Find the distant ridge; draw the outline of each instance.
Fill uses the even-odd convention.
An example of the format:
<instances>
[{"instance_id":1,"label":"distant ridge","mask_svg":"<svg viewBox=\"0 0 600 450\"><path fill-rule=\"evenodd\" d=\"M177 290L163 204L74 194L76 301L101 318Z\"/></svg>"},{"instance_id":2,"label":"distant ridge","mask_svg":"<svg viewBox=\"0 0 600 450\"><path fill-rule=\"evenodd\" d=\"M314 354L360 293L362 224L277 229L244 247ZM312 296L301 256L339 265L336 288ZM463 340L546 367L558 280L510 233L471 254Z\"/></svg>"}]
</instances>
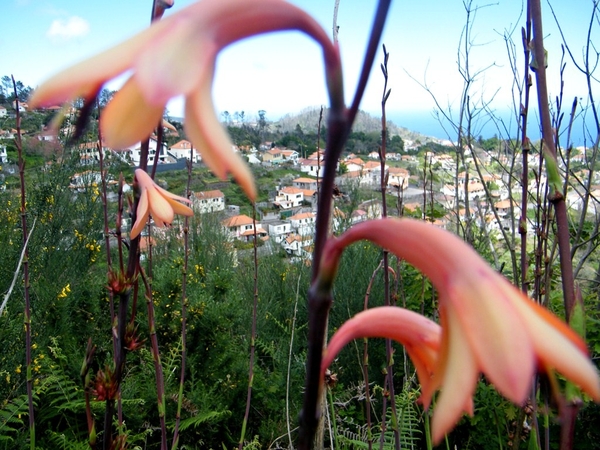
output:
<instances>
[{"instance_id":1,"label":"distant ridge","mask_svg":"<svg viewBox=\"0 0 600 450\"><path fill-rule=\"evenodd\" d=\"M320 111L320 107L309 107L296 114L287 114L277 121L272 123L283 132L292 132L296 130L298 124L304 132L317 132ZM381 119L370 114L364 111L359 111L352 128L353 132L361 132L368 133L381 131ZM432 141L437 142L437 138L427 136L403 127L398 126L389 120L387 123L388 131L390 136L398 135L404 140L419 140L422 142ZM327 109L323 110L324 121L327 114Z\"/></svg>"},{"instance_id":2,"label":"distant ridge","mask_svg":"<svg viewBox=\"0 0 600 450\"><path fill-rule=\"evenodd\" d=\"M318 126L320 107L308 107L297 113L289 113L276 120L269 123L270 127L275 128L284 133L289 132L294 132L298 124L304 132L311 132L316 133ZM390 136L398 135L404 140L419 141L423 143L430 142L441 142L437 138L425 135L407 128L399 126L388 120L387 126ZM381 119L361 110L360 109L353 125L353 131L368 133L381 131ZM168 121L184 123L184 117L169 116ZM247 125L256 125L255 119L246 122ZM328 108L323 109L324 120L326 119ZM240 126L240 124L232 124L235 126Z\"/></svg>"}]
</instances>

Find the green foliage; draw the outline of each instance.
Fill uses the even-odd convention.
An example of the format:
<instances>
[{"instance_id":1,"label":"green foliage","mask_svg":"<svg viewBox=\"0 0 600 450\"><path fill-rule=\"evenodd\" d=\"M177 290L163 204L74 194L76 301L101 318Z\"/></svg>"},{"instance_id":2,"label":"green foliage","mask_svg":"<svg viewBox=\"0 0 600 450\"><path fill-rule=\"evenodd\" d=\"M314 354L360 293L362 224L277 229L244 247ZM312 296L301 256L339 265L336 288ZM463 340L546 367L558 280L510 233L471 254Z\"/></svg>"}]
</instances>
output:
<instances>
[{"instance_id":1,"label":"green foliage","mask_svg":"<svg viewBox=\"0 0 600 450\"><path fill-rule=\"evenodd\" d=\"M520 413L520 409L505 399L489 384L479 381L474 398L475 414L470 418L464 418L449 436L452 446L457 445L461 448L469 449L490 448L506 448L509 440L509 432L514 433L516 429L516 422ZM527 440L527 433L526 429L522 432L523 442Z\"/></svg>"},{"instance_id":2,"label":"green foliage","mask_svg":"<svg viewBox=\"0 0 600 450\"><path fill-rule=\"evenodd\" d=\"M344 390L336 400L336 404L344 405L336 409L337 430L336 441L343 449L350 448L368 448L369 439L374 446L383 446L384 449L391 450L395 448L395 438L394 429L399 431L401 448L414 450L419 448L423 433L423 422L417 402L419 392L408 385L395 397L396 411L394 415L388 398L387 407L385 414L385 430L383 430L383 422L371 424L371 430L370 434L363 415L365 399L360 393L364 388L363 384L355 390ZM376 385L373 391L381 392L381 388ZM352 397L348 397L348 392L358 392ZM379 401L372 404L379 405ZM378 417L376 413L371 417Z\"/></svg>"},{"instance_id":3,"label":"green foliage","mask_svg":"<svg viewBox=\"0 0 600 450\"><path fill-rule=\"evenodd\" d=\"M28 398L26 394L21 394L21 395L9 401L5 402L0 410L0 448L14 448L14 444L18 437L26 428L26 419L28 416Z\"/></svg>"}]
</instances>

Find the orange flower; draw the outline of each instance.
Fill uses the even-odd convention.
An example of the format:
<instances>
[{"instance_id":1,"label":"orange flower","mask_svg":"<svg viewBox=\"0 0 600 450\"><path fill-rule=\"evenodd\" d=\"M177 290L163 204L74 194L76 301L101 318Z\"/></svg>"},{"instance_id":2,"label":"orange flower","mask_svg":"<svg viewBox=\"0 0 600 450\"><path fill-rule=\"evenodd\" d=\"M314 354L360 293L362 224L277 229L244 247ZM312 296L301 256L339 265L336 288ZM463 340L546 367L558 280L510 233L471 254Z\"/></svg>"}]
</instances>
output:
<instances>
[{"instance_id":1,"label":"orange flower","mask_svg":"<svg viewBox=\"0 0 600 450\"><path fill-rule=\"evenodd\" d=\"M329 343L322 360L322 372L324 372L342 348L352 340L367 337L387 337L395 340L403 345L416 368L419 381L422 386L428 385L431 381L439 353L441 336L441 326L417 313L399 307L376 307L359 313L345 323L338 329Z\"/></svg>"},{"instance_id":2,"label":"orange flower","mask_svg":"<svg viewBox=\"0 0 600 450\"><path fill-rule=\"evenodd\" d=\"M407 219L383 219L358 224L338 238L330 239L323 255L323 272L331 278L342 250L350 244L362 239L368 239L409 262L429 277L439 292L439 308L442 331L439 357L433 370L433 377L423 384L423 374L419 375L422 385L422 401L427 407L435 390L441 388L432 423L433 440L436 444L452 429L470 403L481 371L507 399L522 405L528 396L535 369L550 373L556 371L577 385L596 401L600 401L600 382L596 368L590 360L585 343L571 328L544 308L532 301L488 265L471 247L454 235L425 222ZM386 311L375 316L361 318L364 336L382 336L381 328L385 325L386 337L397 339L399 331L394 329L393 321L399 327L407 326L404 321L386 317Z\"/></svg>"},{"instance_id":3,"label":"orange flower","mask_svg":"<svg viewBox=\"0 0 600 450\"><path fill-rule=\"evenodd\" d=\"M138 236L144 227L151 214L156 226L163 226L168 225L173 221L175 213L186 216L193 216L193 211L188 207L178 202L181 201L191 203L188 199L170 193L156 184L146 172L140 169L136 169L135 174L137 184L141 192L136 217L136 221L131 230L130 237L132 239Z\"/></svg>"},{"instance_id":4,"label":"orange flower","mask_svg":"<svg viewBox=\"0 0 600 450\"><path fill-rule=\"evenodd\" d=\"M30 100L30 106L35 107L73 100L79 97L92 98L105 82L129 70L134 72L123 87L108 104L101 118L101 128L108 147L122 148L136 143L148 137L161 119L167 100L179 95L185 95L185 132L202 154L204 161L218 177L223 178L230 172L252 200L256 198L256 190L250 170L233 150L231 141L217 119L212 102L211 91L216 57L220 50L233 42L261 33L282 30L300 30L315 39L322 47L328 74L327 79L331 94L338 101L342 91L339 52L316 21L300 9L282 0L204 0L193 4L166 18L154 22L152 26L127 41L59 73L38 88Z\"/></svg>"}]
</instances>

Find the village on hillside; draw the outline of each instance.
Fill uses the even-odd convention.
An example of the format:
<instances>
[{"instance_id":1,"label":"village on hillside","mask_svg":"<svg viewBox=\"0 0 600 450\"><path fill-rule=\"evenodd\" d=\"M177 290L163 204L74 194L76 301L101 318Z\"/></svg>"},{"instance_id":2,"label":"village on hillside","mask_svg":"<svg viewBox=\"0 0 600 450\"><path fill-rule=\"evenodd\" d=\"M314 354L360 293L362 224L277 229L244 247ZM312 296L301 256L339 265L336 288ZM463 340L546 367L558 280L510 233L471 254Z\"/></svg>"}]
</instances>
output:
<instances>
[{"instance_id":1,"label":"village on hillside","mask_svg":"<svg viewBox=\"0 0 600 450\"><path fill-rule=\"evenodd\" d=\"M506 172L495 173L494 167L506 167L510 164L509 156L491 151L477 155L481 177L477 171L472 157L467 157L465 162L472 170L457 173L455 147L449 144L447 153L426 152L421 157L407 154L387 154L387 161L396 162L406 167L384 165L384 174L387 193L398 198L401 205L401 212L396 208L394 214L407 214L429 220L438 226L455 230L458 224L468 221L492 234L514 229L521 215L521 203L515 200L520 193L517 180ZM298 172L297 178L290 177L271 188L269 202L257 204L258 217L256 221L246 214L240 214L239 205L229 204L221 189L192 192L192 206L198 214L219 213L225 217L221 222L232 240L250 242L256 238L266 243L271 250L281 247L292 258L311 259L320 178L324 175L323 150L301 159L297 151L273 146L266 142L262 149L254 149L243 154L250 164L269 168L285 166ZM336 179L340 204L347 192L357 188L372 192L372 198L360 203L348 214L339 207L335 208L332 219L333 232L339 232L353 224L382 216L381 185L382 172L378 151L373 151L365 158L349 153L337 164L345 169ZM172 169L186 159L198 165L202 160L200 153L186 140L181 140L156 152L156 140L151 140L150 163L159 162L159 168ZM423 163L433 168L442 182L439 188L431 188L436 185L411 174L407 167L411 166L418 172L423 170ZM136 147L113 153L134 165L139 163L140 148ZM96 146L81 146L81 165L87 165L98 158ZM545 190L546 180L544 173L529 181L528 191L532 195ZM582 195L573 189L567 197L568 207L579 211L582 207ZM73 186L82 186L100 179L90 180L89 175L97 172L87 171L73 176ZM530 155L528 165L537 172L540 160L539 155ZM593 194L600 197L600 186L595 186ZM532 223L527 229L534 234L537 227ZM574 163L584 157L582 153L573 157ZM241 151L235 145L234 151Z\"/></svg>"},{"instance_id":2,"label":"village on hillside","mask_svg":"<svg viewBox=\"0 0 600 450\"><path fill-rule=\"evenodd\" d=\"M348 152L338 162L336 184L339 195L332 217L333 232L338 232L357 222L382 217L382 190L385 186L386 193L397 199L392 206L394 215L409 215L428 220L437 225L455 231L463 224L468 223L483 228L488 235L514 229L521 215L521 191L514 161L506 143L499 140L495 149L470 148L465 144L462 149L450 141L437 141L436 153L420 146L422 142L405 139L402 152L387 152L382 171L378 148L372 148L368 153L359 155ZM269 200L257 204L257 220L240 213L240 205L232 204L219 188L193 192L191 198L194 209L200 214L217 213L223 216L221 223L233 241L251 242L256 237L274 251L281 247L292 258L309 259L311 255L320 179L323 175L324 159L323 149L303 156L299 151L278 146L274 142L264 141L257 148L253 145L233 146L233 151L240 153L251 166L269 169L286 167L291 174L269 186ZM148 166L156 165L157 173L186 168L186 161L202 166L202 156L189 140L179 138L178 130L165 119L163 123L164 142L159 147L156 135L150 138ZM81 170L73 175L70 188L79 192L102 181L98 170L99 148L97 141L78 144L73 151L78 153ZM104 158L135 167L140 166L141 144L122 149L102 148ZM540 155L532 152L527 161L530 170L540 176L530 178L527 190L532 198L545 191L546 181L544 172L539 170ZM62 138L45 128L32 134L33 139L49 145L56 144L74 130L72 126L61 129ZM583 206L583 192L571 188L567 197L568 208L579 211ZM585 148L572 151L570 163L572 172L585 162ZM347 208L349 192L358 189L369 194L367 199ZM0 130L0 142L15 139L16 129ZM596 172L591 194L600 198L600 180ZM0 164L7 163L6 145L0 143ZM574 176L587 180L586 169L581 168ZM534 233L537 228L534 218L530 218L529 232ZM0 118L8 115L6 107L0 107ZM462 161L457 169L458 152L462 151ZM23 113L27 113L27 104L20 104ZM117 180L109 180L109 185L115 185ZM109 193L109 199L114 199L115 193Z\"/></svg>"}]
</instances>

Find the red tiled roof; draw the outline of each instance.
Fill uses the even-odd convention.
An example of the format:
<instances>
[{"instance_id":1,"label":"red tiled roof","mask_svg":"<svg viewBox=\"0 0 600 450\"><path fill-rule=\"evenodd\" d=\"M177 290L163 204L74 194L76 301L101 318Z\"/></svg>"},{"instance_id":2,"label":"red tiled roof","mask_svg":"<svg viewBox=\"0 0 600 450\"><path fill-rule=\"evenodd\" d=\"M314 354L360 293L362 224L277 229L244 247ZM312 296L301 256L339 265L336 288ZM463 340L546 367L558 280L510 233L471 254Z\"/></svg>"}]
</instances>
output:
<instances>
[{"instance_id":1,"label":"red tiled roof","mask_svg":"<svg viewBox=\"0 0 600 450\"><path fill-rule=\"evenodd\" d=\"M171 146L171 149L182 150L190 149L192 146L191 142L188 141L184 139L182 140L181 140Z\"/></svg>"},{"instance_id":2,"label":"red tiled roof","mask_svg":"<svg viewBox=\"0 0 600 450\"><path fill-rule=\"evenodd\" d=\"M202 199L217 198L224 197L224 193L219 190L209 190L211 191L194 192L194 196L198 199Z\"/></svg>"},{"instance_id":3,"label":"red tiled roof","mask_svg":"<svg viewBox=\"0 0 600 450\"><path fill-rule=\"evenodd\" d=\"M253 219L245 215L237 215L229 218L223 221L222 222L223 225L228 228L235 227L243 225L249 225L253 223Z\"/></svg>"},{"instance_id":4,"label":"red tiled roof","mask_svg":"<svg viewBox=\"0 0 600 450\"><path fill-rule=\"evenodd\" d=\"M304 213L300 213L289 217L289 220L298 220L307 218L311 218L315 217L315 214L311 212L308 212Z\"/></svg>"}]
</instances>

